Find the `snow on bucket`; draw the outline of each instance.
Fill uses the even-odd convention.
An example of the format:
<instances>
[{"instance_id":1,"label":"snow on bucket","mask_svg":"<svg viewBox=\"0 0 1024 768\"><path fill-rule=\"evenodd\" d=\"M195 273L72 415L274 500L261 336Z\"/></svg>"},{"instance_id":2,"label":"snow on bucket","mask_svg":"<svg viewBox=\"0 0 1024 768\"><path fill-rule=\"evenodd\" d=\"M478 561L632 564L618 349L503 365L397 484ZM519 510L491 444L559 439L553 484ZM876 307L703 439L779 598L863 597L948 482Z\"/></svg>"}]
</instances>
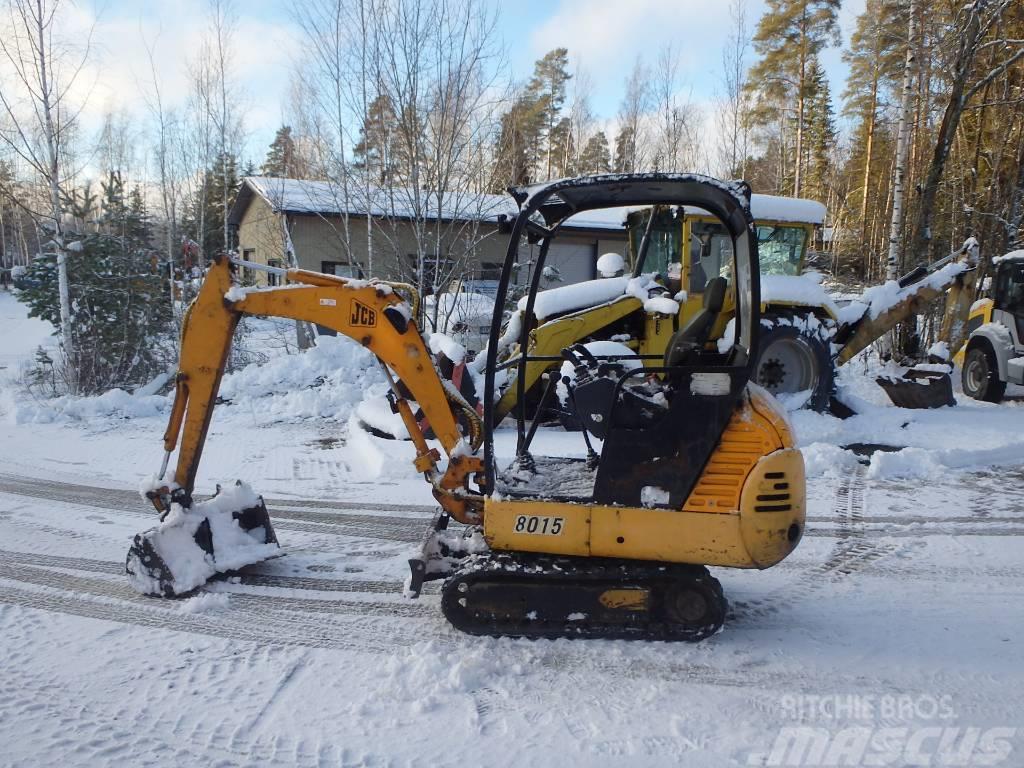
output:
<instances>
[{"instance_id":1,"label":"snow on bucket","mask_svg":"<svg viewBox=\"0 0 1024 768\"><path fill-rule=\"evenodd\" d=\"M186 507L173 502L167 515L159 525L136 536L127 556L126 569L131 585L140 593L157 596L174 597L189 593L206 582L216 574L234 570L260 562L277 554L280 549L263 500L250 486L239 481L235 486L221 490L211 499Z\"/></svg>"}]
</instances>

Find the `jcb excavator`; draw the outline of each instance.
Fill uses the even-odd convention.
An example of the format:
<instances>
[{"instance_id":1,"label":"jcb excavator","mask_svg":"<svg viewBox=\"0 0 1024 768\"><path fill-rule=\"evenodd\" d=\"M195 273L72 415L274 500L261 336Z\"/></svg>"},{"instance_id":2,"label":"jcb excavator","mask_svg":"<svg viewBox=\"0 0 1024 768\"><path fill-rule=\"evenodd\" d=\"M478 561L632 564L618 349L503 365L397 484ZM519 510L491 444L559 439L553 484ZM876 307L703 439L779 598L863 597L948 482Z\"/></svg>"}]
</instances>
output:
<instances>
[{"instance_id":1,"label":"jcb excavator","mask_svg":"<svg viewBox=\"0 0 1024 768\"><path fill-rule=\"evenodd\" d=\"M147 494L163 517L160 525L135 537L126 562L131 582L143 592L170 597L191 591L211 575L257 562L279 551L263 500L243 487L225 490L206 502L194 501L191 493L234 329L242 314L284 317L318 323L354 339L375 354L392 387L392 404L407 426L416 450L415 466L430 485L441 508L411 566L409 592L416 596L426 580L443 579L440 606L452 625L469 633L534 637L616 637L698 641L718 631L727 608L720 584L705 567L768 568L785 558L800 542L805 520L804 466L782 407L750 380L760 306L757 237L751 214L748 185L681 173L589 176L511 191L519 206L501 276L487 354L482 419L438 373L414 319L418 297L410 286L380 281L360 281L299 270L281 270L286 286L241 290L232 277L237 262L223 256L212 265L185 321L174 403L165 437L164 467ZM524 405L523 369L532 362L529 323L508 321L522 296L531 318L547 253L564 220L581 211L617 205L696 205L718 218L732 241L732 266L714 290L728 292L735 300L734 334L728 347L709 339L718 309L710 304L674 335L663 356L640 368L625 369L614 356L597 356L577 347L562 351L577 373L566 385L585 424L586 459L544 454L526 407L516 408L516 456L497 455L492 416L507 369L518 366L516 397ZM407 398L410 394L429 420L446 459L421 436ZM526 282L514 285L521 240L538 246ZM499 338L517 334L519 355L498 363ZM179 447L174 477L163 477L174 448ZM548 398L559 381L551 375L544 390Z\"/></svg>"}]
</instances>

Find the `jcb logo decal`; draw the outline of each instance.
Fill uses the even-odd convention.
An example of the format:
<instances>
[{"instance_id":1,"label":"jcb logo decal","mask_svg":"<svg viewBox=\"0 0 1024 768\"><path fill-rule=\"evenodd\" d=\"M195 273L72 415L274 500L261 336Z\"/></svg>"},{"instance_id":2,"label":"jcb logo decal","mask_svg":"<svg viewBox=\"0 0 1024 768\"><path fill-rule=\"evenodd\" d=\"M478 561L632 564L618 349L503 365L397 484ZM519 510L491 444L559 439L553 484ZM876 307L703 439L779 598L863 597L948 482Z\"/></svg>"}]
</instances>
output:
<instances>
[{"instance_id":1,"label":"jcb logo decal","mask_svg":"<svg viewBox=\"0 0 1024 768\"><path fill-rule=\"evenodd\" d=\"M375 327L376 323L376 311L353 299L351 310L350 324L353 326Z\"/></svg>"}]
</instances>

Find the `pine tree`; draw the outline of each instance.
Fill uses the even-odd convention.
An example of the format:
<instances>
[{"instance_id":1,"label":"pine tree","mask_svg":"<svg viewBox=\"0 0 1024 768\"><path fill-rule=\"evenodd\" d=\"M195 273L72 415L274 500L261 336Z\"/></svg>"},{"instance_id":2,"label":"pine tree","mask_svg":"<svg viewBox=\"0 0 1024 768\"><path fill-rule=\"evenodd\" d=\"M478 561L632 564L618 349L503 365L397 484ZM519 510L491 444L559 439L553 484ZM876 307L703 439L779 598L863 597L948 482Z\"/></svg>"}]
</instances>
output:
<instances>
[{"instance_id":1,"label":"pine tree","mask_svg":"<svg viewBox=\"0 0 1024 768\"><path fill-rule=\"evenodd\" d=\"M265 176L288 178L293 178L297 176L297 155L291 127L286 125L278 129L261 169L261 174Z\"/></svg>"},{"instance_id":2,"label":"pine tree","mask_svg":"<svg viewBox=\"0 0 1024 768\"><path fill-rule=\"evenodd\" d=\"M871 182L879 170L875 166L879 150L879 115L885 94L895 88L903 62L906 22L901 13L900 0L867 0L864 12L859 16L847 50L843 57L849 68L843 99L843 113L856 121L851 161L853 167L859 169L854 188L857 192L859 241L857 250L865 260L876 247L874 232L882 229L871 224L881 222L884 212L876 209L885 206L885 192L881 194L881 202L873 193L879 186ZM875 205L869 216L869 204L874 198Z\"/></svg>"},{"instance_id":3,"label":"pine tree","mask_svg":"<svg viewBox=\"0 0 1024 768\"><path fill-rule=\"evenodd\" d=\"M566 94L566 86L571 76L568 71L568 49L558 48L551 51L535 63L534 75L526 89L533 107L533 116L536 122L535 143L535 169L539 177L549 179L556 175L558 166L554 133L560 120Z\"/></svg>"},{"instance_id":4,"label":"pine tree","mask_svg":"<svg viewBox=\"0 0 1024 768\"><path fill-rule=\"evenodd\" d=\"M793 115L794 131L792 166L793 194L800 196L802 189L806 150L807 105L810 88L812 63L817 54L830 42L838 43L838 29L837 16L841 0L767 0L768 9L762 17L753 38L754 50L762 57L752 68L748 77L749 87L759 95L759 104L753 115L755 122L764 126L783 126L782 132L786 131L787 115Z\"/></svg>"},{"instance_id":5,"label":"pine tree","mask_svg":"<svg viewBox=\"0 0 1024 768\"><path fill-rule=\"evenodd\" d=\"M360 139L353 149L355 167L368 173L371 178L382 185L395 175L401 154L398 144L398 119L388 96L378 96L369 105L368 112L360 129Z\"/></svg>"},{"instance_id":6,"label":"pine tree","mask_svg":"<svg viewBox=\"0 0 1024 768\"><path fill-rule=\"evenodd\" d=\"M611 171L612 166L607 137L603 131L598 131L585 144L579 160L580 165L578 171L582 174L590 174L607 173Z\"/></svg>"}]
</instances>

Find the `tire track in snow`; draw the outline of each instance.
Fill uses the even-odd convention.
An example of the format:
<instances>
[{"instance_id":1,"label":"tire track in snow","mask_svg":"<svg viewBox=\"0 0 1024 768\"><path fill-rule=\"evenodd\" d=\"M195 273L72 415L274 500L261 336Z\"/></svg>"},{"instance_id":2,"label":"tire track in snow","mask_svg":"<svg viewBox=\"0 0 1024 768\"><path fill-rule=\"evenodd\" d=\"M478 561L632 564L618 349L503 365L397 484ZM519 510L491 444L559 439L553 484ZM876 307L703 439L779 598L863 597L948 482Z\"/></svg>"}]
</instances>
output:
<instances>
[{"instance_id":1,"label":"tire track in snow","mask_svg":"<svg viewBox=\"0 0 1024 768\"><path fill-rule=\"evenodd\" d=\"M430 523L428 518L346 513L338 511L318 512L301 509L291 509L274 506L268 501L268 508L276 528L312 533L339 535L404 543L419 543L422 539L424 527ZM155 512L148 509L135 492L55 482L26 479L0 475L0 492L75 505L103 509L146 519L150 526L157 523ZM364 503L354 504L343 509L368 510L373 506ZM326 502L320 507L330 509L339 502ZM398 509L407 510L411 507L402 506ZM292 501L282 502L292 507ZM196 495L197 499L207 498Z\"/></svg>"},{"instance_id":2,"label":"tire track in snow","mask_svg":"<svg viewBox=\"0 0 1024 768\"><path fill-rule=\"evenodd\" d=\"M779 611L783 606L802 601L821 589L827 584L866 569L879 559L897 550L897 544L868 541L864 527L864 494L866 487L866 467L858 464L839 484L836 490L834 536L837 540L826 559L801 571L794 581L780 590L765 597L747 601L738 601L730 608L730 621L735 622L751 618L762 618Z\"/></svg>"}]
</instances>

